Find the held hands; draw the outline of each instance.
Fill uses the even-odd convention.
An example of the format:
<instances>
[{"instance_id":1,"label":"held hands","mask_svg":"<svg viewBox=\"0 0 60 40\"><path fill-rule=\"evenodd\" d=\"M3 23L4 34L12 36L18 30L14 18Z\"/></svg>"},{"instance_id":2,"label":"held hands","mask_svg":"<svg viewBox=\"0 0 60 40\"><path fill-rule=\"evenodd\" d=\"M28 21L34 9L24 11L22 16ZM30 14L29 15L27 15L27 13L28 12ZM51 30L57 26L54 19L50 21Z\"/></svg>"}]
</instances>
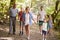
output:
<instances>
[{"instance_id":1,"label":"held hands","mask_svg":"<svg viewBox=\"0 0 60 40\"><path fill-rule=\"evenodd\" d=\"M37 24L37 21L34 21L35 24Z\"/></svg>"}]
</instances>

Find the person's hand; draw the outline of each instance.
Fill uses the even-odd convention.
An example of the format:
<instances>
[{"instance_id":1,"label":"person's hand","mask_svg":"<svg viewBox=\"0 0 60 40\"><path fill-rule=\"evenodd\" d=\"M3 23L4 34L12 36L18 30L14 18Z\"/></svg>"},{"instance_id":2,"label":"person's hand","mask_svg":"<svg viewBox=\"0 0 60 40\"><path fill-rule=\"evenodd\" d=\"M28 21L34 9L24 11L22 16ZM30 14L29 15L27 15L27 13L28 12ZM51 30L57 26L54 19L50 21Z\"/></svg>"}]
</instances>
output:
<instances>
[{"instance_id":1,"label":"person's hand","mask_svg":"<svg viewBox=\"0 0 60 40\"><path fill-rule=\"evenodd\" d=\"M38 24L36 23L38 22L34 21L35 24Z\"/></svg>"}]
</instances>

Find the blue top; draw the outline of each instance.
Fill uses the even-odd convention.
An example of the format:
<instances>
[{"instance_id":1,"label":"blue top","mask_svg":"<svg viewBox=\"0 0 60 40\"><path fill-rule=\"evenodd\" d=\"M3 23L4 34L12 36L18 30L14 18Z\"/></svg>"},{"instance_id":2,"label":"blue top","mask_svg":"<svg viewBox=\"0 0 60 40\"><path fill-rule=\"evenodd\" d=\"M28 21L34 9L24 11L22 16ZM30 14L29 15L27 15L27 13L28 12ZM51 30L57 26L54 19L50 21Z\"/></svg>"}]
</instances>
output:
<instances>
[{"instance_id":1,"label":"blue top","mask_svg":"<svg viewBox=\"0 0 60 40\"><path fill-rule=\"evenodd\" d=\"M18 13L18 9L14 8L16 9L10 8L9 12L11 12L9 14L11 15L9 16L16 17L17 13Z\"/></svg>"},{"instance_id":2,"label":"blue top","mask_svg":"<svg viewBox=\"0 0 60 40\"><path fill-rule=\"evenodd\" d=\"M29 25L32 25L32 21L33 17L31 12L29 12L29 19L30 17L29 21ZM25 21L25 17L26 13L23 13L24 23Z\"/></svg>"}]
</instances>

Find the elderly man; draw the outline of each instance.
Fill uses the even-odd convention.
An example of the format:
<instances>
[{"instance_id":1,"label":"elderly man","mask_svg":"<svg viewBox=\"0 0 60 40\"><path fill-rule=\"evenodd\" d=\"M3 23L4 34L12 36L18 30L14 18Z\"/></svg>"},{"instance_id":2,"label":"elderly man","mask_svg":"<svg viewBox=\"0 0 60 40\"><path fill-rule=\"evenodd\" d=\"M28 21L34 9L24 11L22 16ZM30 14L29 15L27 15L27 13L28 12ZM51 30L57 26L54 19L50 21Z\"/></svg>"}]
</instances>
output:
<instances>
[{"instance_id":1,"label":"elderly man","mask_svg":"<svg viewBox=\"0 0 60 40\"><path fill-rule=\"evenodd\" d=\"M16 16L18 12L18 10L16 8L16 4L14 4L12 8L11 7L9 11L10 19L10 25L9 30L9 34L13 34L11 33L15 34L15 30L16 22ZM13 32L12 33L12 31L13 31Z\"/></svg>"}]
</instances>

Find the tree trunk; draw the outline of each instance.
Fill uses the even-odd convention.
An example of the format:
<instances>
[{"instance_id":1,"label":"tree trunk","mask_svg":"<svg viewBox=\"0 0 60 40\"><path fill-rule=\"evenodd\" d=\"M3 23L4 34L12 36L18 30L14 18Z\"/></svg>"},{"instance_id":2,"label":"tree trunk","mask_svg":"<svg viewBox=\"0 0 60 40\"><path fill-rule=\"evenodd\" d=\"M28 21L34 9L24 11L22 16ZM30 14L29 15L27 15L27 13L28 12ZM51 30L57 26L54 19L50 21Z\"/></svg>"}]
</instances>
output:
<instances>
[{"instance_id":1,"label":"tree trunk","mask_svg":"<svg viewBox=\"0 0 60 40\"><path fill-rule=\"evenodd\" d=\"M52 15L52 19L54 24L54 20L58 14L60 10L59 8L58 10L58 6L60 1L58 0L56 2L54 13Z\"/></svg>"},{"instance_id":2,"label":"tree trunk","mask_svg":"<svg viewBox=\"0 0 60 40\"><path fill-rule=\"evenodd\" d=\"M16 0L10 0L10 4L9 8L11 8L14 3L15 5Z\"/></svg>"}]
</instances>

